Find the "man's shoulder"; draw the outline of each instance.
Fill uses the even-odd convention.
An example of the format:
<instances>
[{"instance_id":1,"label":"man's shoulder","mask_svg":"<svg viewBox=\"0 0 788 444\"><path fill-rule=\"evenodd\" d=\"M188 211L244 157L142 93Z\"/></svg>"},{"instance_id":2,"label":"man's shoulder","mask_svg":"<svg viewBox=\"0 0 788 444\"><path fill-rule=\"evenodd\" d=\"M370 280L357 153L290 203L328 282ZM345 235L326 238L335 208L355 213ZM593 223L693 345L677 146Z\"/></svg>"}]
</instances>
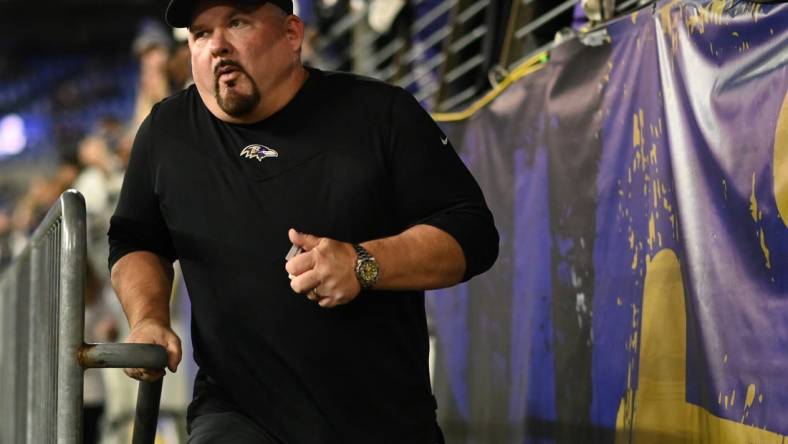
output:
<instances>
[{"instance_id":1,"label":"man's shoulder","mask_svg":"<svg viewBox=\"0 0 788 444\"><path fill-rule=\"evenodd\" d=\"M393 96L399 92L402 88L377 79L353 73L338 71L322 71L321 74L326 89L341 94L354 96L358 95L362 96L372 94L374 98L389 97Z\"/></svg>"},{"instance_id":2,"label":"man's shoulder","mask_svg":"<svg viewBox=\"0 0 788 444\"><path fill-rule=\"evenodd\" d=\"M196 87L192 84L184 89L169 96L157 103L151 112L156 114L156 119L161 118L165 119L173 117L178 117L183 118L187 110L195 105L195 99L197 95Z\"/></svg>"},{"instance_id":3,"label":"man's shoulder","mask_svg":"<svg viewBox=\"0 0 788 444\"><path fill-rule=\"evenodd\" d=\"M412 95L406 90L398 86L373 78L357 74L337 71L322 71L320 74L322 78L320 95L334 106L346 105L349 111L355 110L371 117L370 113L375 114L376 111L383 113L390 113L392 109L410 105L418 106Z\"/></svg>"}]
</instances>

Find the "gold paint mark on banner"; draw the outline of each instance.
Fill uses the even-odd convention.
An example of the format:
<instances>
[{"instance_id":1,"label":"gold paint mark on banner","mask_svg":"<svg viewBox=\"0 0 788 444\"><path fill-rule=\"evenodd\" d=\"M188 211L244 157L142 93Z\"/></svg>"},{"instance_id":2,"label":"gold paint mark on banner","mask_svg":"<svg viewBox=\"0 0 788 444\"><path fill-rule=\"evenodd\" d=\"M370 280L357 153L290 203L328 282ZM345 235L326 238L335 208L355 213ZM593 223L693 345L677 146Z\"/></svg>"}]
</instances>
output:
<instances>
[{"instance_id":1,"label":"gold paint mark on banner","mask_svg":"<svg viewBox=\"0 0 788 444\"><path fill-rule=\"evenodd\" d=\"M659 189L658 183L659 181L658 179L653 182L652 183L652 189L653 205L654 209L658 209ZM659 214L658 212L657 215Z\"/></svg>"},{"instance_id":2,"label":"gold paint mark on banner","mask_svg":"<svg viewBox=\"0 0 788 444\"><path fill-rule=\"evenodd\" d=\"M771 269L770 256L770 252L765 240L765 235L763 229L764 228L760 228L759 234L760 246L764 256L765 260L765 264L768 269Z\"/></svg>"},{"instance_id":3,"label":"gold paint mark on banner","mask_svg":"<svg viewBox=\"0 0 788 444\"><path fill-rule=\"evenodd\" d=\"M626 348L631 351L636 352L638 347L638 336L637 331L631 335L628 343Z\"/></svg>"},{"instance_id":4,"label":"gold paint mark on banner","mask_svg":"<svg viewBox=\"0 0 788 444\"><path fill-rule=\"evenodd\" d=\"M671 13L674 6L678 4L678 0L674 0L663 5L659 10L659 21L662 27L663 33L671 37L671 54L675 55L677 50L678 42L678 34L676 30L674 30L674 24L672 20L672 15Z\"/></svg>"},{"instance_id":5,"label":"gold paint mark on banner","mask_svg":"<svg viewBox=\"0 0 788 444\"><path fill-rule=\"evenodd\" d=\"M654 214L652 213L649 220L648 229L648 240L647 240L649 247L649 249L653 249L655 241L656 235L655 233L656 231L655 221Z\"/></svg>"},{"instance_id":6,"label":"gold paint mark on banner","mask_svg":"<svg viewBox=\"0 0 788 444\"><path fill-rule=\"evenodd\" d=\"M643 293L642 321L637 382L637 390L631 389L631 363L628 372L627 387L619 404L616 419L615 444L685 443L690 444L711 443L726 444L743 443L784 444L784 437L772 432L715 416L706 410L686 401L686 317L683 279L679 260L671 249L663 249L647 262ZM756 394L754 385L749 385L745 397L745 408L751 407ZM725 394L726 404L735 402L735 391L728 402ZM718 401L723 401L720 393Z\"/></svg>"},{"instance_id":7,"label":"gold paint mark on banner","mask_svg":"<svg viewBox=\"0 0 788 444\"><path fill-rule=\"evenodd\" d=\"M773 169L773 188L778 210L785 226L788 228L788 93L785 94L777 122L775 135Z\"/></svg>"},{"instance_id":8,"label":"gold paint mark on banner","mask_svg":"<svg viewBox=\"0 0 788 444\"><path fill-rule=\"evenodd\" d=\"M753 221L758 222L758 205L757 198L755 192L755 184L756 178L754 172L752 175L752 182L750 200L750 207L749 207L751 215Z\"/></svg>"},{"instance_id":9,"label":"gold paint mark on banner","mask_svg":"<svg viewBox=\"0 0 788 444\"><path fill-rule=\"evenodd\" d=\"M672 211L672 207L667 199L668 198L663 198L663 207L666 211L670 212Z\"/></svg>"},{"instance_id":10,"label":"gold paint mark on banner","mask_svg":"<svg viewBox=\"0 0 788 444\"><path fill-rule=\"evenodd\" d=\"M749 408L752 406L754 399L755 401L756 388L755 384L749 384L747 388L747 390L745 400L745 408Z\"/></svg>"},{"instance_id":11,"label":"gold paint mark on banner","mask_svg":"<svg viewBox=\"0 0 788 444\"><path fill-rule=\"evenodd\" d=\"M756 187L756 182L755 173L752 174L752 188L750 198L750 206L749 208L751 216L754 222L759 223L763 218L763 213L758 207L758 203L755 191ZM766 242L764 230L762 226L758 228L757 233L759 244L765 260L765 264L768 269L771 269L770 255L770 251Z\"/></svg>"}]
</instances>

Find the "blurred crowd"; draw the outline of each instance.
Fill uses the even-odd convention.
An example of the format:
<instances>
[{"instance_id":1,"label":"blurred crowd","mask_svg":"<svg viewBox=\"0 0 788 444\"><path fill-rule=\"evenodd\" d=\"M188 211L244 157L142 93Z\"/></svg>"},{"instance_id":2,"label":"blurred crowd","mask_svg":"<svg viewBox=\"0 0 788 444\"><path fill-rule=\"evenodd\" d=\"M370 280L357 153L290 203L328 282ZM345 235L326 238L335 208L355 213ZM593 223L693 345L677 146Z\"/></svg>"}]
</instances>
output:
<instances>
[{"instance_id":1,"label":"blurred crowd","mask_svg":"<svg viewBox=\"0 0 788 444\"><path fill-rule=\"evenodd\" d=\"M132 117L126 122L109 115L100 117L89 131L78 139L73 148L59 152L59 162L52 172L31 177L27 187L11 207L0 207L0 272L9 265L13 257L24 249L27 240L62 193L71 188L78 190L85 197L87 216L88 256L85 302L85 342L115 342L124 338L127 330L125 319L109 282L107 233L110 219L117 201L137 128L155 103L190 84L189 52L185 42L177 39L159 22L151 20L141 24L140 31L133 43L132 52L139 65L136 95ZM133 416L136 387L120 370L88 370L85 374L84 399L85 443L127 443ZM166 420L169 415L173 423L163 435L164 442L183 442L183 416L188 399L190 382L184 377L168 378L162 404L162 417Z\"/></svg>"},{"instance_id":2,"label":"blurred crowd","mask_svg":"<svg viewBox=\"0 0 788 444\"><path fill-rule=\"evenodd\" d=\"M190 72L188 50L185 42L175 40L163 26L155 21L147 21L142 24L132 49L139 66L136 97L132 117L125 122L112 115L100 116L87 132L77 137L76 143L58 147L58 165L49 171L43 168L40 174L30 178L26 191L17 196L13 204L5 207L0 207L0 269L7 264L13 254L19 252L24 246L26 237L32 232L61 193L68 188L75 188L85 195L92 230L89 235L91 242L105 236L108 218L114 208L130 153L136 129L155 103L190 83ZM101 268L96 261L96 268L106 269L106 261Z\"/></svg>"}]
</instances>

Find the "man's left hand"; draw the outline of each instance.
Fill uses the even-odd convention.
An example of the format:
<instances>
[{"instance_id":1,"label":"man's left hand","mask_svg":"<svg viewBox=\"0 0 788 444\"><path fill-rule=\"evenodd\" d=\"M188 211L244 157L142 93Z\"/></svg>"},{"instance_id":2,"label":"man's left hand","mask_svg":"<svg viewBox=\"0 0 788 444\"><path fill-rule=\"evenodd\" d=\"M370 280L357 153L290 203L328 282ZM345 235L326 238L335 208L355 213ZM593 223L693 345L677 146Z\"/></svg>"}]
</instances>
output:
<instances>
[{"instance_id":1,"label":"man's left hand","mask_svg":"<svg viewBox=\"0 0 788 444\"><path fill-rule=\"evenodd\" d=\"M288 233L289 238L292 243L303 248L304 252L289 260L286 264L286 270L292 276L291 287L297 293L306 294L309 299L317 301L320 306L326 308L349 303L360 293L361 288L355 274L356 254L351 244L298 232L291 228Z\"/></svg>"}]
</instances>

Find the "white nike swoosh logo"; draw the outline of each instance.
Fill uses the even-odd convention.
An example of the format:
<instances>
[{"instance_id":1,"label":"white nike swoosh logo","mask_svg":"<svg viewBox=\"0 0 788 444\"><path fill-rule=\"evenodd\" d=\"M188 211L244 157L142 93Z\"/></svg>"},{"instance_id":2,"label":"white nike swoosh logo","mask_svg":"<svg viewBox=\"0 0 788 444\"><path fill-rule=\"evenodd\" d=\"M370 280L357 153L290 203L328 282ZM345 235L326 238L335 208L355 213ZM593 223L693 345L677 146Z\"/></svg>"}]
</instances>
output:
<instances>
[{"instance_id":1,"label":"white nike swoosh logo","mask_svg":"<svg viewBox=\"0 0 788 444\"><path fill-rule=\"evenodd\" d=\"M443 138L442 136L441 141L444 146L448 145L448 137Z\"/></svg>"}]
</instances>

